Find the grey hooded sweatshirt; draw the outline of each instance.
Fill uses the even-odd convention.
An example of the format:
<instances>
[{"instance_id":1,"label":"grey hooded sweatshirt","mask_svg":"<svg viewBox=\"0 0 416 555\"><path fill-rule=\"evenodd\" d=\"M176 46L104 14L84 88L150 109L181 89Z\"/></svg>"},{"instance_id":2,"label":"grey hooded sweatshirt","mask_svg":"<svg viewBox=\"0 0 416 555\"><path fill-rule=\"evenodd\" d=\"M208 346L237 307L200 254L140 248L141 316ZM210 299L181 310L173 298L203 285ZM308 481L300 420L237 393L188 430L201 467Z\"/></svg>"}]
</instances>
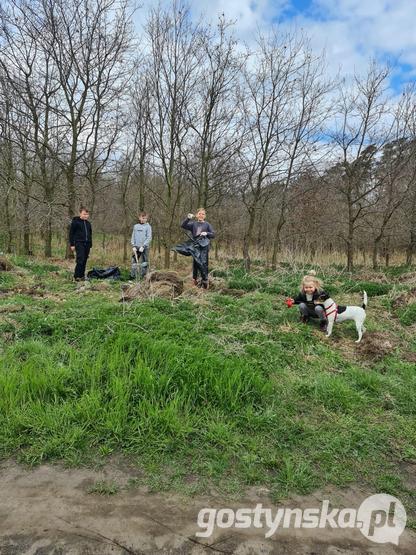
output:
<instances>
[{"instance_id":1,"label":"grey hooded sweatshirt","mask_svg":"<svg viewBox=\"0 0 416 555\"><path fill-rule=\"evenodd\" d=\"M139 223L134 225L131 240L131 245L139 248L142 247L149 247L152 237L152 231L151 227L149 223L141 224Z\"/></svg>"}]
</instances>

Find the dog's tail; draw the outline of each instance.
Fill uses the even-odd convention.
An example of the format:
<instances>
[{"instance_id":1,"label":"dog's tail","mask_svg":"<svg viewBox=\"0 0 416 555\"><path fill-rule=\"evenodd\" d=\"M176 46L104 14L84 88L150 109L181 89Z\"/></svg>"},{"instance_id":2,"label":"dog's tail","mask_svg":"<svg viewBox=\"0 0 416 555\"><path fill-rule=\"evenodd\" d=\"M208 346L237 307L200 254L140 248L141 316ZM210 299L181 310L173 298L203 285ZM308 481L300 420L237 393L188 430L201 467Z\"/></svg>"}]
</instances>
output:
<instances>
[{"instance_id":1,"label":"dog's tail","mask_svg":"<svg viewBox=\"0 0 416 555\"><path fill-rule=\"evenodd\" d=\"M363 301L362 308L365 310L368 304L368 299L366 291L363 291Z\"/></svg>"}]
</instances>

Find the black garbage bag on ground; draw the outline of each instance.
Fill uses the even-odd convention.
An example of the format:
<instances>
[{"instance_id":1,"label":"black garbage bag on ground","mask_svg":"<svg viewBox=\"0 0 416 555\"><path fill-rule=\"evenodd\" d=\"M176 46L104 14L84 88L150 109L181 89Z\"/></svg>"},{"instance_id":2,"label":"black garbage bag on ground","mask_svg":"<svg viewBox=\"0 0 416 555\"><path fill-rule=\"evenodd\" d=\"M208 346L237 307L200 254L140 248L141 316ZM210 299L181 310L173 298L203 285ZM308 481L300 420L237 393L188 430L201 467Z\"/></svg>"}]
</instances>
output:
<instances>
[{"instance_id":1,"label":"black garbage bag on ground","mask_svg":"<svg viewBox=\"0 0 416 555\"><path fill-rule=\"evenodd\" d=\"M119 267L109 267L104 269L96 268L95 267L86 274L89 279L110 279L115 280L120 279L121 273Z\"/></svg>"}]
</instances>

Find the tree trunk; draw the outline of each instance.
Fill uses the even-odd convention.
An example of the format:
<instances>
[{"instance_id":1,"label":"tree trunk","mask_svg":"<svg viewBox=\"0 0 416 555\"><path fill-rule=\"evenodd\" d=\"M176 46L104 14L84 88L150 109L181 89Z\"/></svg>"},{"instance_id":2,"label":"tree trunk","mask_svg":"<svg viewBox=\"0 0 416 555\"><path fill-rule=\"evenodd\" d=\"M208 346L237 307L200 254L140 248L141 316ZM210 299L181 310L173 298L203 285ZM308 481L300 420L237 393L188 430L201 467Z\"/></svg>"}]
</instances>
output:
<instances>
[{"instance_id":1,"label":"tree trunk","mask_svg":"<svg viewBox=\"0 0 416 555\"><path fill-rule=\"evenodd\" d=\"M273 243L271 266L272 269L276 269L277 265L277 256L281 249L281 238L280 238L282 227L283 229L284 221L282 217L280 217L276 227Z\"/></svg>"},{"instance_id":2,"label":"tree trunk","mask_svg":"<svg viewBox=\"0 0 416 555\"><path fill-rule=\"evenodd\" d=\"M128 256L127 250L129 238L129 229L126 227L125 227L123 235L123 262L127 264Z\"/></svg>"},{"instance_id":3,"label":"tree trunk","mask_svg":"<svg viewBox=\"0 0 416 555\"><path fill-rule=\"evenodd\" d=\"M410 266L413 262L413 256L416 249L416 229L411 229L410 233L410 237L406 252L406 265Z\"/></svg>"},{"instance_id":4,"label":"tree trunk","mask_svg":"<svg viewBox=\"0 0 416 555\"><path fill-rule=\"evenodd\" d=\"M410 266L413 262L413 256L416 250L416 193L412 203L412 216L410 226L410 233L409 242L406 251L406 265Z\"/></svg>"},{"instance_id":5,"label":"tree trunk","mask_svg":"<svg viewBox=\"0 0 416 555\"><path fill-rule=\"evenodd\" d=\"M28 220L25 219L24 227L23 240L23 251L25 255L29 255L30 251L30 229Z\"/></svg>"},{"instance_id":6,"label":"tree trunk","mask_svg":"<svg viewBox=\"0 0 416 555\"><path fill-rule=\"evenodd\" d=\"M164 246L164 267L165 269L169 269L170 267L170 249L168 246Z\"/></svg>"},{"instance_id":7,"label":"tree trunk","mask_svg":"<svg viewBox=\"0 0 416 555\"><path fill-rule=\"evenodd\" d=\"M354 264L354 223L350 214L348 227L347 250L347 270L351 272L353 270Z\"/></svg>"},{"instance_id":8,"label":"tree trunk","mask_svg":"<svg viewBox=\"0 0 416 555\"><path fill-rule=\"evenodd\" d=\"M248 227L244 236L243 245L243 255L245 271L250 272L251 267L250 250L250 246L253 234L254 227L255 221L255 216L256 214L254 209L249 210L249 223Z\"/></svg>"},{"instance_id":9,"label":"tree trunk","mask_svg":"<svg viewBox=\"0 0 416 555\"><path fill-rule=\"evenodd\" d=\"M10 254L12 253L13 233L11 224L10 205L10 201L9 196L7 193L5 200L5 210L6 222L7 234L6 249L6 253Z\"/></svg>"},{"instance_id":10,"label":"tree trunk","mask_svg":"<svg viewBox=\"0 0 416 555\"><path fill-rule=\"evenodd\" d=\"M71 166L67 172L67 183L68 205L68 209L69 223L67 227L67 238L69 235L70 223L76 212L76 207L75 209L76 201L76 197L74 185L74 168ZM69 259L73 258L73 254L70 249L69 240L66 243L66 251L65 258Z\"/></svg>"},{"instance_id":11,"label":"tree trunk","mask_svg":"<svg viewBox=\"0 0 416 555\"><path fill-rule=\"evenodd\" d=\"M48 258L52 256L52 216L50 211L49 211L46 218L46 226L44 234L44 255ZM66 245L69 245L68 241Z\"/></svg>"},{"instance_id":12,"label":"tree trunk","mask_svg":"<svg viewBox=\"0 0 416 555\"><path fill-rule=\"evenodd\" d=\"M27 174L27 169L26 154L24 151L23 156L23 162L24 184L23 214L23 251L25 255L28 255L30 250L30 201L29 197L30 193L30 183Z\"/></svg>"},{"instance_id":13,"label":"tree trunk","mask_svg":"<svg viewBox=\"0 0 416 555\"><path fill-rule=\"evenodd\" d=\"M347 271L351 272L353 270L354 262L354 255L352 243L349 240L347 243Z\"/></svg>"},{"instance_id":14,"label":"tree trunk","mask_svg":"<svg viewBox=\"0 0 416 555\"><path fill-rule=\"evenodd\" d=\"M378 267L378 263L379 249L380 242L382 237L379 235L374 241L373 247L372 262L372 266L375 271Z\"/></svg>"},{"instance_id":15,"label":"tree trunk","mask_svg":"<svg viewBox=\"0 0 416 555\"><path fill-rule=\"evenodd\" d=\"M144 157L142 156L140 160L139 171L139 192L138 199L139 207L138 207L140 212L145 210L145 174Z\"/></svg>"},{"instance_id":16,"label":"tree trunk","mask_svg":"<svg viewBox=\"0 0 416 555\"><path fill-rule=\"evenodd\" d=\"M386 243L385 252L385 266L388 268L390 264L390 240L388 239Z\"/></svg>"}]
</instances>

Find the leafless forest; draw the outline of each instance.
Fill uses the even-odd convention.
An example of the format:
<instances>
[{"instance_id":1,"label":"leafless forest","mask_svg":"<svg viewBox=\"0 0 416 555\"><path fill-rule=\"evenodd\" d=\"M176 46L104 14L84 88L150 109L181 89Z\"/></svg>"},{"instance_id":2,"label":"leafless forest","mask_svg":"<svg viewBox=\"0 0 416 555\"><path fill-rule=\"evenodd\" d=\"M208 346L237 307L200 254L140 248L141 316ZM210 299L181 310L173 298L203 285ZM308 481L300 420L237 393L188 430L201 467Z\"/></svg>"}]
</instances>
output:
<instances>
[{"instance_id":1,"label":"leafless forest","mask_svg":"<svg viewBox=\"0 0 416 555\"><path fill-rule=\"evenodd\" d=\"M342 253L346 265L350 270L359 257L374 265L388 264L394 255L410 265L416 254L416 89L410 86L400 92L389 89L392 68L369 61L366 74L328 78L324 53L312 52L306 32L285 32L277 28L267 36L256 36L249 47L236 39L232 23L219 16L216 26L192 20L187 6L174 2L168 11L157 6L147 13L145 24L138 30L134 25L134 8L128 0L3 0L0 10L0 250L27 254L41 245L44 256L52 256L55 238L65 238L70 218L77 213L80 202L90 208L95 233L124 236L124 257L128 256L130 232L139 209L150 212L156 246L164 255L164 266L169 267L171 245L182 238L179 225L184 214L203 205L216 231L218 248L244 257L247 271L255 252L275 266L283 250L297 256L307 253Z\"/></svg>"}]
</instances>

